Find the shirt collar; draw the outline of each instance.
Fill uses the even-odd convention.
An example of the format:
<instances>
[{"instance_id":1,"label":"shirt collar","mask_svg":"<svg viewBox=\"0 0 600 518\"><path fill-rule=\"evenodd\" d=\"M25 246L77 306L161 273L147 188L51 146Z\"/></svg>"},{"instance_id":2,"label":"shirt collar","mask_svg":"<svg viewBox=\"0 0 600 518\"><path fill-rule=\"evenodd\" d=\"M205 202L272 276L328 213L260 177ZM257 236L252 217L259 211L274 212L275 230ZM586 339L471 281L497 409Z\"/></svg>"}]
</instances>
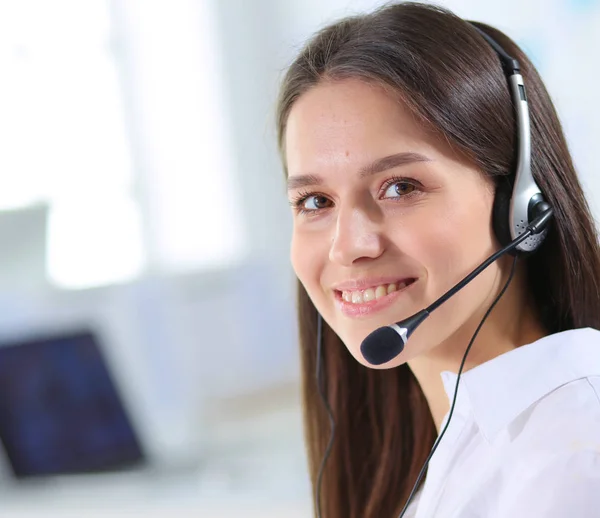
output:
<instances>
[{"instance_id":1,"label":"shirt collar","mask_svg":"<svg viewBox=\"0 0 600 518\"><path fill-rule=\"evenodd\" d=\"M520 414L534 403L558 387L574 380L600 374L600 331L589 328L564 331L544 337L534 342L517 348L488 361L461 374L455 410L460 409L470 411L482 434L488 441L492 441L499 431L507 426ZM445 390L451 405L453 399L458 374L445 370L441 374Z\"/></svg>"}]
</instances>

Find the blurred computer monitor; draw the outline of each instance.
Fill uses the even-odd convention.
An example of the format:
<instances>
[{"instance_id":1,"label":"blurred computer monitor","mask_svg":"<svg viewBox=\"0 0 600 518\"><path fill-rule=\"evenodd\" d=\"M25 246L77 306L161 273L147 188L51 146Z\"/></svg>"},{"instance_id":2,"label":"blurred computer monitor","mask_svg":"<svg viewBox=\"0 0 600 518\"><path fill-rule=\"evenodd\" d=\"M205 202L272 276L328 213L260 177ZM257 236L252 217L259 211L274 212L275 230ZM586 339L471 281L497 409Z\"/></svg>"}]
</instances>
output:
<instances>
[{"instance_id":1,"label":"blurred computer monitor","mask_svg":"<svg viewBox=\"0 0 600 518\"><path fill-rule=\"evenodd\" d=\"M0 437L15 476L21 478L50 475L101 472L136 466L144 462L144 453L103 357L95 334L88 330L63 335L29 339L13 343L0 343Z\"/></svg>"}]
</instances>

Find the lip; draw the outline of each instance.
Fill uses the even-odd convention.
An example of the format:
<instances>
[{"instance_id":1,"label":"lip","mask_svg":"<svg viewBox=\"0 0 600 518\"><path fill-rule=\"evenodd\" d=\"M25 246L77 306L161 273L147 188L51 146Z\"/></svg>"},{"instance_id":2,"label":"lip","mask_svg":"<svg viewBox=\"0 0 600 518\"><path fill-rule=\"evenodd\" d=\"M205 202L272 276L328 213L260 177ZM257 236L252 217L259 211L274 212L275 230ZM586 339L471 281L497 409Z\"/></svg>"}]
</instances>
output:
<instances>
[{"instance_id":1,"label":"lip","mask_svg":"<svg viewBox=\"0 0 600 518\"><path fill-rule=\"evenodd\" d=\"M334 291L336 304L339 310L347 317L356 318L367 317L377 312L382 311L391 306L401 296L417 282L415 278L412 282L400 290L395 291L382 297L381 298L359 304L350 303L343 300L341 291Z\"/></svg>"},{"instance_id":2,"label":"lip","mask_svg":"<svg viewBox=\"0 0 600 518\"><path fill-rule=\"evenodd\" d=\"M412 281L416 280L416 277L406 276L408 277L393 277L390 276L386 277L376 277L356 279L337 284L331 286L332 289L340 291L346 291L365 290L369 288L375 288L380 285L390 284L394 283L398 284L404 281Z\"/></svg>"}]
</instances>

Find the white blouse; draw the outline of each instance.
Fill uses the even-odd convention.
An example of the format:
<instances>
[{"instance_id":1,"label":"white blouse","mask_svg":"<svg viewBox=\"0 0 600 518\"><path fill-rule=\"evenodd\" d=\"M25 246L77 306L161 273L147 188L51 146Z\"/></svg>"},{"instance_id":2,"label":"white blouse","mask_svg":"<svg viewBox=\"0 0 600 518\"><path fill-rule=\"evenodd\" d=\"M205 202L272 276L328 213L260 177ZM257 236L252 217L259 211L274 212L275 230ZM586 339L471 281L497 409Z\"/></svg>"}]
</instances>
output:
<instances>
[{"instance_id":1,"label":"white blouse","mask_svg":"<svg viewBox=\"0 0 600 518\"><path fill-rule=\"evenodd\" d=\"M404 517L420 518L600 518L600 331L588 328L560 332L503 354L468 371L461 375L456 405L448 428L430 462L425 482ZM446 370L441 376L450 404L453 399L457 375ZM446 413L441 430L449 419Z\"/></svg>"}]
</instances>

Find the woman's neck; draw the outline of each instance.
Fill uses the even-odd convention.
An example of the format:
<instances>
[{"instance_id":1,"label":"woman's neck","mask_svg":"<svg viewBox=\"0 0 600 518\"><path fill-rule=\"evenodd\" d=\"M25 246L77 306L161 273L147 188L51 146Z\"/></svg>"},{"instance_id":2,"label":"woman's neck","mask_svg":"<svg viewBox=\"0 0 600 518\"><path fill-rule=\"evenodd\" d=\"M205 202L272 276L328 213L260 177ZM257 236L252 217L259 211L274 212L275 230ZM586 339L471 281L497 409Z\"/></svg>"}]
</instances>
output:
<instances>
[{"instance_id":1,"label":"woman's neck","mask_svg":"<svg viewBox=\"0 0 600 518\"><path fill-rule=\"evenodd\" d=\"M467 357L462 373L520 346L531 343L547 335L533 308L533 304L515 300L515 294L519 292L518 283L505 293L505 299L496 306L481 329ZM481 315L475 315L473 319L442 343L426 353L409 361L408 364L420 385L429 406L436 427L439 435L442 422L450 407L449 399L446 393L441 376L442 371L458 372L467 347L481 319Z\"/></svg>"}]
</instances>

